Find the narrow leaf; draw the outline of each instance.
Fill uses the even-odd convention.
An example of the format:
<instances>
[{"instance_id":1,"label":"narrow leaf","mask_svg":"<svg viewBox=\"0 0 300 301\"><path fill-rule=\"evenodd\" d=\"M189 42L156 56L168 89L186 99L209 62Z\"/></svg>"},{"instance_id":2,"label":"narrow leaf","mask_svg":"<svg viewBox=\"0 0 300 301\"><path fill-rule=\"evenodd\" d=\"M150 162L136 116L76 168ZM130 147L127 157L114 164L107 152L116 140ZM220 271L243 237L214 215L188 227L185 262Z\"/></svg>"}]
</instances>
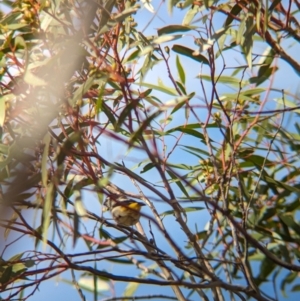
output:
<instances>
[{"instance_id":1,"label":"narrow leaf","mask_svg":"<svg viewBox=\"0 0 300 301\"><path fill-rule=\"evenodd\" d=\"M46 196L43 209L43 219L42 232L44 246L46 243L48 230L50 222L51 210L54 199L54 186L52 182L50 184L49 182L47 189Z\"/></svg>"},{"instance_id":2,"label":"narrow leaf","mask_svg":"<svg viewBox=\"0 0 300 301\"><path fill-rule=\"evenodd\" d=\"M167 171L169 175L175 183L187 198L189 198L189 195L184 186L181 182L180 178L179 180L178 177L171 171L169 170Z\"/></svg>"},{"instance_id":3,"label":"narrow leaf","mask_svg":"<svg viewBox=\"0 0 300 301\"><path fill-rule=\"evenodd\" d=\"M154 85L155 84L143 83L139 83L140 86L142 86L155 90L171 95L175 96L179 94L177 92L174 88L170 88L163 86L165 87Z\"/></svg>"},{"instance_id":4,"label":"narrow leaf","mask_svg":"<svg viewBox=\"0 0 300 301\"><path fill-rule=\"evenodd\" d=\"M6 109L5 108L5 98L1 96L0 97L0 126L3 127L5 120Z\"/></svg>"},{"instance_id":5,"label":"narrow leaf","mask_svg":"<svg viewBox=\"0 0 300 301\"><path fill-rule=\"evenodd\" d=\"M184 55L196 61L201 63L206 64L208 65L209 63L208 59L204 56L200 54L194 54L195 52L194 50L184 46L175 44L175 45L172 46L172 50L177 53Z\"/></svg>"},{"instance_id":6,"label":"narrow leaf","mask_svg":"<svg viewBox=\"0 0 300 301\"><path fill-rule=\"evenodd\" d=\"M171 34L177 32L186 32L191 30L196 27L192 27L180 25L169 25L164 27L163 27L157 30L158 36L160 36L166 34Z\"/></svg>"},{"instance_id":7,"label":"narrow leaf","mask_svg":"<svg viewBox=\"0 0 300 301\"><path fill-rule=\"evenodd\" d=\"M198 13L199 11L199 7L196 5L192 5L187 12L183 19L182 24L183 26L187 26L190 25L194 18Z\"/></svg>"},{"instance_id":8,"label":"narrow leaf","mask_svg":"<svg viewBox=\"0 0 300 301\"><path fill-rule=\"evenodd\" d=\"M71 106L74 106L76 104L77 100L81 99L83 96L90 88L92 86L94 82L94 76L90 76L81 86L79 86L75 92L72 99L70 100L69 101Z\"/></svg>"},{"instance_id":9,"label":"narrow leaf","mask_svg":"<svg viewBox=\"0 0 300 301\"><path fill-rule=\"evenodd\" d=\"M176 55L176 64L178 73L181 83L185 84L186 77L185 76L185 72L182 66L178 55Z\"/></svg>"},{"instance_id":10,"label":"narrow leaf","mask_svg":"<svg viewBox=\"0 0 300 301\"><path fill-rule=\"evenodd\" d=\"M136 7L131 7L133 8L126 9L121 13L114 16L113 17L112 19L117 22L121 22L122 21L127 17L128 17L134 13L138 10L138 9L137 5Z\"/></svg>"},{"instance_id":11,"label":"narrow leaf","mask_svg":"<svg viewBox=\"0 0 300 301\"><path fill-rule=\"evenodd\" d=\"M47 133L44 138L43 140L44 144L44 148L42 158L41 164L42 182L45 188L47 186L48 176L47 162L48 162L49 147L51 139L50 135L51 134Z\"/></svg>"}]
</instances>

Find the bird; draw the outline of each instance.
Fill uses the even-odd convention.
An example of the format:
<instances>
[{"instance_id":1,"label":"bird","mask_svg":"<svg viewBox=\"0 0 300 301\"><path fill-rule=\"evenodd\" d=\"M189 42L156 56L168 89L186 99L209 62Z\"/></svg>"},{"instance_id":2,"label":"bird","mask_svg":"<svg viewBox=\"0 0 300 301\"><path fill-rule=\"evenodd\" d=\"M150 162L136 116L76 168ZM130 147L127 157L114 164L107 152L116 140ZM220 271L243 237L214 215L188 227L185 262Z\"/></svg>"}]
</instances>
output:
<instances>
[{"instance_id":1,"label":"bird","mask_svg":"<svg viewBox=\"0 0 300 301\"><path fill-rule=\"evenodd\" d=\"M118 225L127 226L132 226L136 224L139 220L141 215L140 210L145 204L141 202L136 201L125 196L118 195L116 196L107 196L107 197L103 204L102 210L103 212L110 211L113 218Z\"/></svg>"}]
</instances>

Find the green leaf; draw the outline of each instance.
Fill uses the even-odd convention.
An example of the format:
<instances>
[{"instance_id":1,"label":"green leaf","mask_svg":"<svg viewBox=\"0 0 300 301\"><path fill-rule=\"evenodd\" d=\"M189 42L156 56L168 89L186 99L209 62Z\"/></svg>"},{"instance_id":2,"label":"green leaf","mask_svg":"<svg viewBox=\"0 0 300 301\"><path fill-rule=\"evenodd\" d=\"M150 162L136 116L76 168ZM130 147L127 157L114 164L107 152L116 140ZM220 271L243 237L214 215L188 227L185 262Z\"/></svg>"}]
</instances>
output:
<instances>
[{"instance_id":1,"label":"green leaf","mask_svg":"<svg viewBox=\"0 0 300 301\"><path fill-rule=\"evenodd\" d=\"M129 283L125 289L124 293L123 294L124 297L133 297L132 299L134 299L134 295L136 291L140 285L140 283L130 282L132 283Z\"/></svg>"},{"instance_id":2,"label":"green leaf","mask_svg":"<svg viewBox=\"0 0 300 301\"><path fill-rule=\"evenodd\" d=\"M197 131L189 129L182 127L180 127L180 130L178 127L178 131L180 131L186 134L199 138L202 140L204 140L204 138L203 134Z\"/></svg>"},{"instance_id":3,"label":"green leaf","mask_svg":"<svg viewBox=\"0 0 300 301\"><path fill-rule=\"evenodd\" d=\"M115 22L108 22L101 27L99 27L99 31L98 34L101 35L111 30L112 28L112 27L116 26Z\"/></svg>"},{"instance_id":4,"label":"green leaf","mask_svg":"<svg viewBox=\"0 0 300 301\"><path fill-rule=\"evenodd\" d=\"M64 143L62 148L59 153L57 157L57 162L58 166L62 165L67 154L73 146L73 145L79 141L80 141L82 133L80 132L75 132L70 135ZM73 131L72 127L71 129L70 127L70 131Z\"/></svg>"},{"instance_id":5,"label":"green leaf","mask_svg":"<svg viewBox=\"0 0 300 301\"><path fill-rule=\"evenodd\" d=\"M194 18L198 13L199 12L199 8L198 5L192 5L187 12L184 17L182 23L185 27L186 26L190 25Z\"/></svg>"},{"instance_id":6,"label":"green leaf","mask_svg":"<svg viewBox=\"0 0 300 301\"><path fill-rule=\"evenodd\" d=\"M228 16L225 22L224 27L226 27L230 25L234 19L233 15L234 16L237 16L241 11L244 6L247 6L247 4L246 2L242 0L243 1L241 1L237 4L235 4L228 15Z\"/></svg>"},{"instance_id":7,"label":"green leaf","mask_svg":"<svg viewBox=\"0 0 300 301\"><path fill-rule=\"evenodd\" d=\"M180 39L184 36L182 35L161 35L163 36L159 36L159 37L154 39L153 42L155 44L160 44L171 41L175 40ZM152 51L153 47L150 47L149 50ZM144 53L143 51L142 53Z\"/></svg>"},{"instance_id":8,"label":"green leaf","mask_svg":"<svg viewBox=\"0 0 300 301\"><path fill-rule=\"evenodd\" d=\"M251 77L249 80L250 83L253 84L260 85L271 77L279 68L275 66L276 67L271 67L265 66L259 70L261 74L255 77Z\"/></svg>"},{"instance_id":9,"label":"green leaf","mask_svg":"<svg viewBox=\"0 0 300 301\"><path fill-rule=\"evenodd\" d=\"M168 101L162 106L159 107L160 110L163 111L167 110L173 107L174 107L171 113L172 114L179 110L183 105L187 103L187 101L194 97L195 93L191 93L190 95L182 96L177 97Z\"/></svg>"},{"instance_id":10,"label":"green leaf","mask_svg":"<svg viewBox=\"0 0 300 301\"><path fill-rule=\"evenodd\" d=\"M1 96L0 97L0 126L3 127L5 120L6 112L5 97Z\"/></svg>"},{"instance_id":11,"label":"green leaf","mask_svg":"<svg viewBox=\"0 0 300 301\"><path fill-rule=\"evenodd\" d=\"M17 23L13 23L11 24L7 24L6 27L7 29L14 30L14 31L17 30L22 29L20 28L28 27L28 24Z\"/></svg>"},{"instance_id":12,"label":"green leaf","mask_svg":"<svg viewBox=\"0 0 300 301\"><path fill-rule=\"evenodd\" d=\"M275 268L276 266L274 262L269 259L265 257L262 262L260 268L260 270L258 274L259 275L257 281L259 283L266 281L267 281L267 278L272 272Z\"/></svg>"},{"instance_id":13,"label":"green leaf","mask_svg":"<svg viewBox=\"0 0 300 301\"><path fill-rule=\"evenodd\" d=\"M129 56L125 58L123 63L126 63L131 61L137 58L140 52L139 48L138 50L137 48L136 50L132 52Z\"/></svg>"},{"instance_id":14,"label":"green leaf","mask_svg":"<svg viewBox=\"0 0 300 301\"><path fill-rule=\"evenodd\" d=\"M245 161L247 163L249 163L248 167L253 166L262 166L265 160L265 163L268 167L268 165L272 165L273 162L269 160L264 157L257 155L253 155L249 156L246 156ZM253 152L253 149L251 148L249 149L250 153Z\"/></svg>"},{"instance_id":15,"label":"green leaf","mask_svg":"<svg viewBox=\"0 0 300 301\"><path fill-rule=\"evenodd\" d=\"M101 9L101 17L98 29L98 34L100 34L100 32L103 28L108 22L110 20L110 16L113 8L116 2L116 0L107 0L105 3L105 8L103 9Z\"/></svg>"},{"instance_id":16,"label":"green leaf","mask_svg":"<svg viewBox=\"0 0 300 301\"><path fill-rule=\"evenodd\" d=\"M93 76L90 76L83 84L78 87L74 94L72 99L69 100L70 105L73 107L76 103L76 102L82 98L84 94L88 91L93 84L95 79L95 78L94 74Z\"/></svg>"},{"instance_id":17,"label":"green leaf","mask_svg":"<svg viewBox=\"0 0 300 301\"><path fill-rule=\"evenodd\" d=\"M0 283L3 284L7 283L14 275L12 270L13 268L13 266L11 265L9 266L5 268L4 269L3 267L4 271L2 270L0 274Z\"/></svg>"},{"instance_id":18,"label":"green leaf","mask_svg":"<svg viewBox=\"0 0 300 301\"><path fill-rule=\"evenodd\" d=\"M209 153L205 150L201 148L192 147L192 146L183 145L182 147L188 149L186 150L191 150L192 152L199 153L199 155L200 157L200 154L206 156L204 157L208 157L209 155Z\"/></svg>"},{"instance_id":19,"label":"green leaf","mask_svg":"<svg viewBox=\"0 0 300 301\"><path fill-rule=\"evenodd\" d=\"M176 83L181 91L184 95L188 95L187 94L184 84L180 83L182 82L176 81Z\"/></svg>"},{"instance_id":20,"label":"green leaf","mask_svg":"<svg viewBox=\"0 0 300 301\"><path fill-rule=\"evenodd\" d=\"M0 144L0 153L1 153L5 155L7 155L9 151L9 146L8 145Z\"/></svg>"},{"instance_id":21,"label":"green leaf","mask_svg":"<svg viewBox=\"0 0 300 301\"><path fill-rule=\"evenodd\" d=\"M159 60L155 58L152 52L151 52L146 55L142 68L140 70L140 84L141 84L148 71L154 67L155 65L159 63Z\"/></svg>"},{"instance_id":22,"label":"green leaf","mask_svg":"<svg viewBox=\"0 0 300 301\"><path fill-rule=\"evenodd\" d=\"M87 212L83 203L82 200L81 192L76 190L74 193L75 197L75 202L74 207L76 212L79 217L82 217L87 216Z\"/></svg>"},{"instance_id":23,"label":"green leaf","mask_svg":"<svg viewBox=\"0 0 300 301\"><path fill-rule=\"evenodd\" d=\"M142 83L144 82L140 83L139 84L139 85L145 87L162 92L170 95L177 96L178 94L176 90L177 89L166 87L167 86L162 86L146 83Z\"/></svg>"},{"instance_id":24,"label":"green leaf","mask_svg":"<svg viewBox=\"0 0 300 301\"><path fill-rule=\"evenodd\" d=\"M105 259L110 262L112 262L120 264L124 264L131 265L133 264L131 260L127 259L124 259L110 258ZM125 240L129 238L127 236Z\"/></svg>"},{"instance_id":25,"label":"green leaf","mask_svg":"<svg viewBox=\"0 0 300 301\"><path fill-rule=\"evenodd\" d=\"M164 27L163 27L157 30L158 36L160 36L166 34L171 34L177 32L186 32L191 30L197 27L192 27L180 25L169 25Z\"/></svg>"},{"instance_id":26,"label":"green leaf","mask_svg":"<svg viewBox=\"0 0 300 301\"><path fill-rule=\"evenodd\" d=\"M239 93L243 95L250 96L260 94L266 91L266 89L264 88L252 88L254 89L244 90Z\"/></svg>"},{"instance_id":27,"label":"green leaf","mask_svg":"<svg viewBox=\"0 0 300 301\"><path fill-rule=\"evenodd\" d=\"M119 131L122 125L126 119L126 118L130 118L129 117L134 110L135 106L136 108L136 103L132 102L131 102L129 103L128 103L120 114L118 120L116 127L116 131Z\"/></svg>"},{"instance_id":28,"label":"green leaf","mask_svg":"<svg viewBox=\"0 0 300 301\"><path fill-rule=\"evenodd\" d=\"M102 240L103 238L108 240L112 238L109 232L104 229L103 229L102 225L99 229L99 235Z\"/></svg>"},{"instance_id":29,"label":"green leaf","mask_svg":"<svg viewBox=\"0 0 300 301\"><path fill-rule=\"evenodd\" d=\"M174 100L173 99L174 104L171 104L170 100L168 103L168 106L172 105L173 107L174 105L174 108L171 113L172 114L173 114L180 109L186 104L186 98L184 98L180 97L178 100L178 98Z\"/></svg>"},{"instance_id":30,"label":"green leaf","mask_svg":"<svg viewBox=\"0 0 300 301\"><path fill-rule=\"evenodd\" d=\"M126 18L137 12L137 10L140 8L137 6L130 8L124 10L120 13L116 15L115 15L111 18L116 22L120 22L124 20Z\"/></svg>"},{"instance_id":31,"label":"green leaf","mask_svg":"<svg viewBox=\"0 0 300 301\"><path fill-rule=\"evenodd\" d=\"M195 212L207 209L205 207L191 206L187 207L185 207L183 208L185 212ZM207 233L206 230L205 232Z\"/></svg>"},{"instance_id":32,"label":"green leaf","mask_svg":"<svg viewBox=\"0 0 300 301\"><path fill-rule=\"evenodd\" d=\"M10 258L9 259L10 262L14 262L18 261L23 257L24 253L18 253L16 254Z\"/></svg>"},{"instance_id":33,"label":"green leaf","mask_svg":"<svg viewBox=\"0 0 300 301\"><path fill-rule=\"evenodd\" d=\"M142 3L143 3L145 8L150 12L154 14L155 12L155 10L151 3L152 0L143 0Z\"/></svg>"},{"instance_id":34,"label":"green leaf","mask_svg":"<svg viewBox=\"0 0 300 301\"><path fill-rule=\"evenodd\" d=\"M167 131L167 133L171 133L175 131L179 131L195 137L200 138L200 139L205 140L203 134L193 129L194 128L193 125L189 125L185 126L179 126L174 128Z\"/></svg>"},{"instance_id":35,"label":"green leaf","mask_svg":"<svg viewBox=\"0 0 300 301\"><path fill-rule=\"evenodd\" d=\"M43 209L43 222L42 229L43 243L46 244L48 230L50 222L51 213L52 205L54 200L55 188L53 182L49 183L46 192L46 196Z\"/></svg>"},{"instance_id":36,"label":"green leaf","mask_svg":"<svg viewBox=\"0 0 300 301\"><path fill-rule=\"evenodd\" d=\"M27 68L25 72L24 79L24 81L30 85L37 87L38 86L46 86L47 84L47 82L41 78L35 75Z\"/></svg>"},{"instance_id":37,"label":"green leaf","mask_svg":"<svg viewBox=\"0 0 300 301\"><path fill-rule=\"evenodd\" d=\"M229 76L222 75L222 76L215 77L214 81L230 85L237 87L239 87L241 84L242 87L247 85L250 83L246 80L243 80ZM202 74L198 76L197 77L207 81L211 81L212 80L210 75L206 75Z\"/></svg>"},{"instance_id":38,"label":"green leaf","mask_svg":"<svg viewBox=\"0 0 300 301\"><path fill-rule=\"evenodd\" d=\"M77 240L80 236L79 229L79 224L80 218L77 212L77 210L74 211L73 224L73 248L75 247Z\"/></svg>"},{"instance_id":39,"label":"green leaf","mask_svg":"<svg viewBox=\"0 0 300 301\"><path fill-rule=\"evenodd\" d=\"M105 104L102 99L102 98L99 97L98 99L99 103L99 110L101 107L102 112L106 115L110 123L115 126L116 124L116 120L112 112L110 107ZM98 102L97 103L98 105Z\"/></svg>"},{"instance_id":40,"label":"green leaf","mask_svg":"<svg viewBox=\"0 0 300 301\"><path fill-rule=\"evenodd\" d=\"M114 238L112 240L115 244L119 244L127 240L128 238L128 236L122 236Z\"/></svg>"},{"instance_id":41,"label":"green leaf","mask_svg":"<svg viewBox=\"0 0 300 301\"><path fill-rule=\"evenodd\" d=\"M173 9L173 7L181 0L168 0L167 5L168 12L171 16L172 15Z\"/></svg>"},{"instance_id":42,"label":"green leaf","mask_svg":"<svg viewBox=\"0 0 300 301\"><path fill-rule=\"evenodd\" d=\"M280 214L278 215L279 217L284 223L286 225L290 228L294 230L297 235L300 236L300 225L295 222L294 218L291 214L287 213L285 214Z\"/></svg>"},{"instance_id":43,"label":"green leaf","mask_svg":"<svg viewBox=\"0 0 300 301\"><path fill-rule=\"evenodd\" d=\"M185 84L186 77L185 76L185 72L182 66L178 55L176 55L176 64L178 73L181 83Z\"/></svg>"},{"instance_id":44,"label":"green leaf","mask_svg":"<svg viewBox=\"0 0 300 301\"><path fill-rule=\"evenodd\" d=\"M146 164L142 170L141 169L141 173L144 173L150 170L155 167L155 163L154 165L151 161L151 163Z\"/></svg>"},{"instance_id":45,"label":"green leaf","mask_svg":"<svg viewBox=\"0 0 300 301\"><path fill-rule=\"evenodd\" d=\"M253 37L255 34L255 26L252 15L249 15L246 21L246 31L244 35L245 37L243 45L243 48L246 56L246 60L250 69L252 69L252 55L253 41Z\"/></svg>"},{"instance_id":46,"label":"green leaf","mask_svg":"<svg viewBox=\"0 0 300 301\"><path fill-rule=\"evenodd\" d=\"M48 171L47 167L49 151L49 147L51 139L51 137L49 133L47 133L44 138L43 140L44 144L44 148L41 162L41 166L42 182L45 188L46 186L47 188L48 176Z\"/></svg>"},{"instance_id":47,"label":"green leaf","mask_svg":"<svg viewBox=\"0 0 300 301\"><path fill-rule=\"evenodd\" d=\"M17 263L13 265L13 267L12 271L17 274L19 274L27 270L26 265L25 267L24 263Z\"/></svg>"},{"instance_id":48,"label":"green leaf","mask_svg":"<svg viewBox=\"0 0 300 301\"><path fill-rule=\"evenodd\" d=\"M167 172L172 179L179 188L188 199L189 197L189 195L181 181L180 178L177 177L171 170L167 170Z\"/></svg>"},{"instance_id":49,"label":"green leaf","mask_svg":"<svg viewBox=\"0 0 300 301\"><path fill-rule=\"evenodd\" d=\"M163 217L169 215L174 215L174 210L169 210L165 211L160 214L159 215Z\"/></svg>"},{"instance_id":50,"label":"green leaf","mask_svg":"<svg viewBox=\"0 0 300 301\"><path fill-rule=\"evenodd\" d=\"M294 285L291 290L293 292L300 291L300 284L296 284L298 285Z\"/></svg>"},{"instance_id":51,"label":"green leaf","mask_svg":"<svg viewBox=\"0 0 300 301\"><path fill-rule=\"evenodd\" d=\"M176 44L172 46L172 50L177 53L181 54L190 58L198 62L209 65L209 63L208 59L204 56L200 54L195 54L195 50L189 48L181 45L176 45Z\"/></svg>"},{"instance_id":52,"label":"green leaf","mask_svg":"<svg viewBox=\"0 0 300 301\"><path fill-rule=\"evenodd\" d=\"M147 119L142 122L139 128L135 131L130 139L130 144L133 143L135 143L139 141L139 138L146 129L149 126L153 119L154 119L160 115L161 113L162 112L158 111L156 112L155 112L149 116L148 117Z\"/></svg>"},{"instance_id":53,"label":"green leaf","mask_svg":"<svg viewBox=\"0 0 300 301\"><path fill-rule=\"evenodd\" d=\"M268 183L271 184L277 184L275 185L283 188L291 192L293 192L300 193L300 189L296 188L298 187L292 186L291 186L280 181L276 181L275 179L265 175L263 175L262 178L263 179Z\"/></svg>"},{"instance_id":54,"label":"green leaf","mask_svg":"<svg viewBox=\"0 0 300 301\"><path fill-rule=\"evenodd\" d=\"M245 38L244 39L244 35L246 24L246 19L247 18L243 17L240 22L240 24L237 32L236 39L237 40L235 40L238 45L242 44Z\"/></svg>"},{"instance_id":55,"label":"green leaf","mask_svg":"<svg viewBox=\"0 0 300 301\"><path fill-rule=\"evenodd\" d=\"M110 290L110 285L109 287L108 281L100 280L101 279L96 279L96 283L95 284L94 277L80 277L78 281L78 283L80 287L81 288L92 293L96 290L97 293L99 293ZM70 282L68 283L71 285L74 283Z\"/></svg>"},{"instance_id":56,"label":"green leaf","mask_svg":"<svg viewBox=\"0 0 300 301\"><path fill-rule=\"evenodd\" d=\"M27 50L27 48L24 38L20 35L16 36L16 37L14 41L15 47L18 49L23 49Z\"/></svg>"},{"instance_id":57,"label":"green leaf","mask_svg":"<svg viewBox=\"0 0 300 301\"><path fill-rule=\"evenodd\" d=\"M184 164L175 164L169 163L168 165L171 167L184 170L189 170L187 171L193 170L194 167L190 165Z\"/></svg>"},{"instance_id":58,"label":"green leaf","mask_svg":"<svg viewBox=\"0 0 300 301\"><path fill-rule=\"evenodd\" d=\"M28 268L32 267L37 263L33 260L29 259L30 260L26 260L24 263L24 265Z\"/></svg>"}]
</instances>

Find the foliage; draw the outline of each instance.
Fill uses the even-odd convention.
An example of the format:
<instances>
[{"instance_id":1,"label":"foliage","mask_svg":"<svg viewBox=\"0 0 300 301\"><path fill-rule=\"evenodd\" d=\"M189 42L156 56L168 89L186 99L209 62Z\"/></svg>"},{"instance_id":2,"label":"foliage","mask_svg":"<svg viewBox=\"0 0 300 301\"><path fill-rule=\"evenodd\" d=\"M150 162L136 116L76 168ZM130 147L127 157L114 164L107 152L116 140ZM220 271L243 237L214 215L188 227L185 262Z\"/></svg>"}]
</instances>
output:
<instances>
[{"instance_id":1,"label":"foliage","mask_svg":"<svg viewBox=\"0 0 300 301\"><path fill-rule=\"evenodd\" d=\"M44 0L8 1L1 1L0 69L1 75L0 121L1 129L0 159L2 192L1 209L1 225L5 244L1 250L0 281L3 300L26 300L37 292L42 282L56 277L73 282L81 299L91 292L95 301L107 289L106 296L115 289L117 296L145 299L202 300L279 300L300 290L298 281L300 246L298 156L300 128L296 118L299 113L297 87L290 81L300 74L300 65L295 57L300 39L299 1L171 1L158 3L130 0L82 1ZM106 195L122 194L145 201L147 208L142 211L141 223L132 228L118 225L107 215L101 213L101 206ZM153 294L149 289L153 287L165 287ZM124 291L118 282L127 282ZM286 79L285 70L289 71L290 83ZM161 16L168 23L162 25Z\"/></svg>"}]
</instances>

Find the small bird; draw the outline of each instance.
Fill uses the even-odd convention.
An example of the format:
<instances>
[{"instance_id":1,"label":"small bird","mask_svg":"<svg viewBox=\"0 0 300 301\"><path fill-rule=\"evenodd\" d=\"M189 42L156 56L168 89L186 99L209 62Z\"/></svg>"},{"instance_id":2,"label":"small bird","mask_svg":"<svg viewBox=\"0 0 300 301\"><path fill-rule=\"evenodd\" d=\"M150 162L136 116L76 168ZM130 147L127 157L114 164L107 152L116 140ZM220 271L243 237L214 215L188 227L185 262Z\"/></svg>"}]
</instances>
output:
<instances>
[{"instance_id":1,"label":"small bird","mask_svg":"<svg viewBox=\"0 0 300 301\"><path fill-rule=\"evenodd\" d=\"M109 210L111 213L113 218L116 222L117 224L125 226L131 226L136 224L139 220L141 214L140 213L141 207L146 205L145 204L128 198L125 196L116 196L112 197L108 196L103 204L102 211L105 212Z\"/></svg>"}]
</instances>

